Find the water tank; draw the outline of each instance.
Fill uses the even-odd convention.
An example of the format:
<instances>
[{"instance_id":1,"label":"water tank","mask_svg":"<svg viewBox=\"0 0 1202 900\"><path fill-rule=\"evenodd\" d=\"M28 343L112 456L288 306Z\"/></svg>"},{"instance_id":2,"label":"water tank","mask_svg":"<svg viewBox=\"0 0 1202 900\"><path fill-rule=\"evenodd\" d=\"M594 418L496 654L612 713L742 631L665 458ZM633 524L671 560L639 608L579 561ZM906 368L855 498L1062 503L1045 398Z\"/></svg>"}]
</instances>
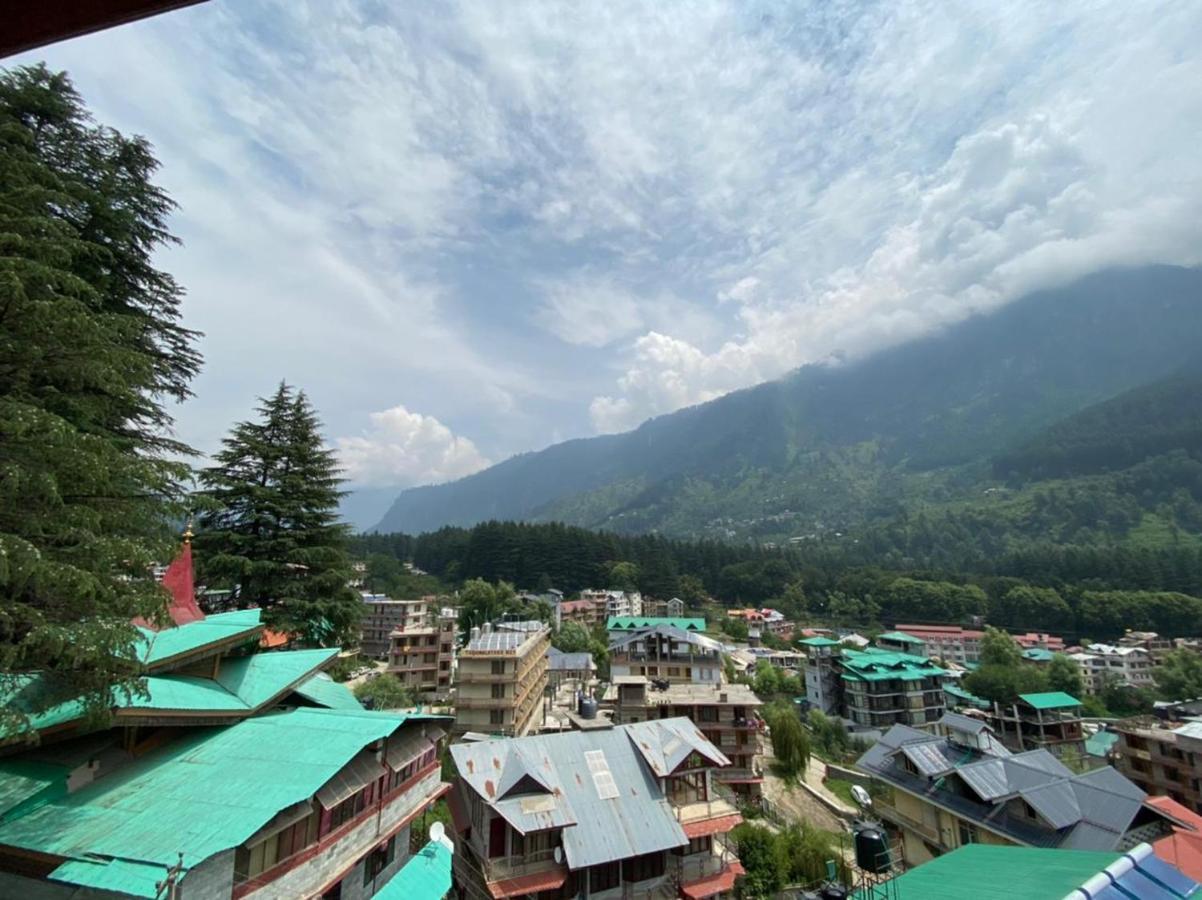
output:
<instances>
[{"instance_id":1,"label":"water tank","mask_svg":"<svg viewBox=\"0 0 1202 900\"><path fill-rule=\"evenodd\" d=\"M847 888L837 883L831 882L824 885L819 892L819 897L823 900L846 900L848 893Z\"/></svg>"},{"instance_id":2,"label":"water tank","mask_svg":"<svg viewBox=\"0 0 1202 900\"><path fill-rule=\"evenodd\" d=\"M882 828L876 825L869 825L864 827L857 829L854 837L856 864L863 871L874 873L880 873L888 870L891 866L890 850L886 836Z\"/></svg>"},{"instance_id":3,"label":"water tank","mask_svg":"<svg viewBox=\"0 0 1202 900\"><path fill-rule=\"evenodd\" d=\"M596 719L598 711L598 703L595 699L588 697L582 697L579 704L579 715L584 719Z\"/></svg>"}]
</instances>

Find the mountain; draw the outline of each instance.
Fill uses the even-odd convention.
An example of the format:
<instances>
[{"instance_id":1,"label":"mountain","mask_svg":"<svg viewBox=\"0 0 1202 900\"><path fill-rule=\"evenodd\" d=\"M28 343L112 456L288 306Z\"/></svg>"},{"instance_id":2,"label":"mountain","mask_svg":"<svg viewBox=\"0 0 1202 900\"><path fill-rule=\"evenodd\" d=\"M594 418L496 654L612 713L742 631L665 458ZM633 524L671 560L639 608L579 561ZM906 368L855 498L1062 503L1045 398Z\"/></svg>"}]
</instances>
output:
<instances>
[{"instance_id":1,"label":"mountain","mask_svg":"<svg viewBox=\"0 0 1202 900\"><path fill-rule=\"evenodd\" d=\"M1182 371L1198 357L1202 338L1202 270L1164 266L1103 272L1061 288L1033 293L986 315L978 315L928 337L890 348L853 364L805 366L786 377L651 420L631 432L566 442L536 453L522 454L457 482L403 491L375 530L417 532L493 519L554 520L630 533L655 530L678 536L789 538L836 532L887 519L915 503L951 501L991 476L995 457L1025 445L1050 427L1085 408Z\"/></svg>"}]
</instances>

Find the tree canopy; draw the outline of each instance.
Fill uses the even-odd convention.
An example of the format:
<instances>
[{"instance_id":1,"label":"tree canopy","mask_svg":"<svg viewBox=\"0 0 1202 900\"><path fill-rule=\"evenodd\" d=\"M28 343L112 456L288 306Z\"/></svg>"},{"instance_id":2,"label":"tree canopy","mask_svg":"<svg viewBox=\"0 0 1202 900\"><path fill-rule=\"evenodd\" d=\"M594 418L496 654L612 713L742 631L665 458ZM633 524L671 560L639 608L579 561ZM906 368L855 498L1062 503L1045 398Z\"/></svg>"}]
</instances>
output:
<instances>
[{"instance_id":1,"label":"tree canopy","mask_svg":"<svg viewBox=\"0 0 1202 900\"><path fill-rule=\"evenodd\" d=\"M43 674L45 690L22 704L6 703L0 715L0 728L13 733L26 725L26 713L77 695L97 718L106 714L114 685L137 690L132 617L157 618L166 607L166 595L150 576L151 565L170 558L184 513L183 486L189 469L177 460L191 452L172 438L168 403L185 399L201 361L194 333L180 323L181 286L153 263L158 251L176 241L167 224L174 203L153 180L159 166L148 143L95 123L66 75L39 65L0 72L0 473L0 671L4 680L36 669Z\"/></svg>"}]
</instances>

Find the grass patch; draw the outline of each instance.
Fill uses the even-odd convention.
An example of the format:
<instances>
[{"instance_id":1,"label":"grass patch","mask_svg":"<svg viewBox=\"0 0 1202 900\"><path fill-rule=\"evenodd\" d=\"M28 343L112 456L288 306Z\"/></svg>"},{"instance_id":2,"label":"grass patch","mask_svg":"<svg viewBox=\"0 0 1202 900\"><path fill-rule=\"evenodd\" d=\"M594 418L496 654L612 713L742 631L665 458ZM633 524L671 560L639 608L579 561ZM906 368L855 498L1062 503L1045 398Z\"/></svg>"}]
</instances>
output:
<instances>
[{"instance_id":1,"label":"grass patch","mask_svg":"<svg viewBox=\"0 0 1202 900\"><path fill-rule=\"evenodd\" d=\"M853 783L843 779L831 777L827 777L823 782L825 787L852 808L856 808L858 804L854 800L851 791Z\"/></svg>"}]
</instances>

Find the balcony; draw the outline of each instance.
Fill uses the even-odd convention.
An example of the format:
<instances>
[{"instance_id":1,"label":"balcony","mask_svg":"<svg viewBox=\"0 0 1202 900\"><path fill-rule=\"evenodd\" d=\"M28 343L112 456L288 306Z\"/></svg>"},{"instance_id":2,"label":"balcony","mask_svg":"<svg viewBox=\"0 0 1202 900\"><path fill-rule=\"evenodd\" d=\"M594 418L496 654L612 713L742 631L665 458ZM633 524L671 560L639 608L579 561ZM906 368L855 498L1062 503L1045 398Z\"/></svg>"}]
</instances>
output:
<instances>
[{"instance_id":1,"label":"balcony","mask_svg":"<svg viewBox=\"0 0 1202 900\"><path fill-rule=\"evenodd\" d=\"M507 709L514 706L514 701L512 697L488 697L478 698L457 696L455 704L457 708L470 709Z\"/></svg>"},{"instance_id":2,"label":"balcony","mask_svg":"<svg viewBox=\"0 0 1202 900\"><path fill-rule=\"evenodd\" d=\"M484 874L487 881L492 882L509 879L538 872L562 870L566 878L567 870L563 863L557 863L554 858L555 847L512 856L481 860Z\"/></svg>"},{"instance_id":3,"label":"balcony","mask_svg":"<svg viewBox=\"0 0 1202 900\"><path fill-rule=\"evenodd\" d=\"M670 796L669 803L677 820L682 826L690 823L739 814L737 808L725 799L700 800L688 802L678 801Z\"/></svg>"},{"instance_id":4,"label":"balcony","mask_svg":"<svg viewBox=\"0 0 1202 900\"><path fill-rule=\"evenodd\" d=\"M897 808L878 799L874 799L873 808L875 812L885 819L904 829L917 834L927 841L939 847L944 847L937 828L912 818L901 812Z\"/></svg>"}]
</instances>

